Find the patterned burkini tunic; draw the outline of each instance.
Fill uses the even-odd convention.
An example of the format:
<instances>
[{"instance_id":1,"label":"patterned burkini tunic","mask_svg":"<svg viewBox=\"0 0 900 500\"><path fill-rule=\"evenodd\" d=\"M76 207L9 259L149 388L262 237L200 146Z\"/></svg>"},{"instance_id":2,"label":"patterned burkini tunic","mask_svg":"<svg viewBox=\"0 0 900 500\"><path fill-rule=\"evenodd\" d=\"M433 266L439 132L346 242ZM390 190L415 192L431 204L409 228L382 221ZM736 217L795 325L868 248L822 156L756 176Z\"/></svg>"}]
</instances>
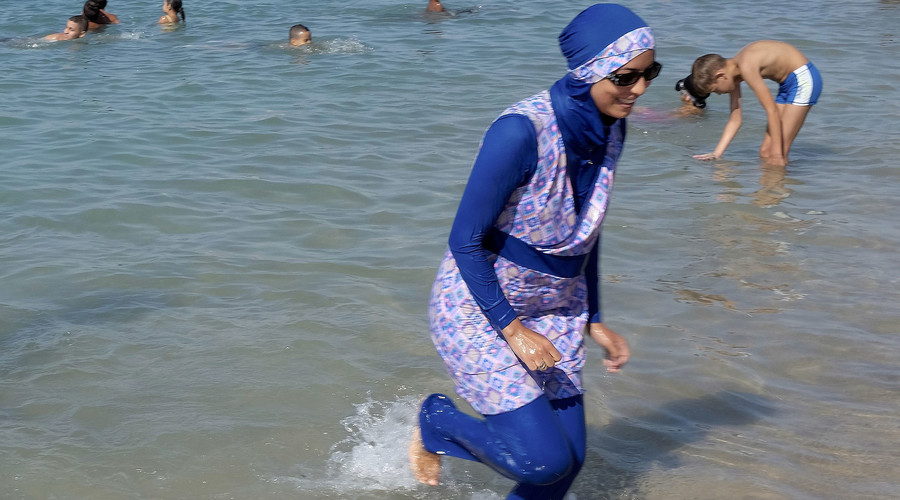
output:
<instances>
[{"instance_id":1,"label":"patterned burkini tunic","mask_svg":"<svg viewBox=\"0 0 900 500\"><path fill-rule=\"evenodd\" d=\"M460 274L453 255L447 250L433 286L430 305L430 327L432 340L456 384L457 393L483 415L497 414L519 408L545 394L551 399L562 399L583 393L580 370L584 363L583 335L588 319L586 278L582 274L567 279L524 267L492 253L493 264L500 286L522 323L550 340L563 357L554 368L541 372L531 372L520 362L499 331L495 330L481 311ZM512 106L501 115L518 114L528 117L535 126L538 148L537 168L528 184L515 189L493 228L523 241L535 250L553 256L586 256L598 241L601 223L607 208L616 164L623 145L623 120L611 127L604 159L591 194L585 201L579 214L575 211L572 187L567 175L565 150L547 90Z\"/></svg>"}]
</instances>

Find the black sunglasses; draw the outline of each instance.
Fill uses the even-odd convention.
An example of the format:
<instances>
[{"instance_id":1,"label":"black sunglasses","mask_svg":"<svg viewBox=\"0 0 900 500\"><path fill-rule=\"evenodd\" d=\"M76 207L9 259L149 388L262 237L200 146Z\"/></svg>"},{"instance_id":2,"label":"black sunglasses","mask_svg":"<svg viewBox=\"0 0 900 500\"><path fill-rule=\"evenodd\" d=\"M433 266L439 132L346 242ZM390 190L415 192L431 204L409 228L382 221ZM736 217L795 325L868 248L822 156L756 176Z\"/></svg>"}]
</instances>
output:
<instances>
[{"instance_id":1,"label":"black sunglasses","mask_svg":"<svg viewBox=\"0 0 900 500\"><path fill-rule=\"evenodd\" d=\"M609 79L614 85L624 87L631 86L637 83L640 78L644 77L646 81L650 81L657 77L661 71L662 65L655 61L643 71L632 71L624 73L612 73L605 78Z\"/></svg>"}]
</instances>

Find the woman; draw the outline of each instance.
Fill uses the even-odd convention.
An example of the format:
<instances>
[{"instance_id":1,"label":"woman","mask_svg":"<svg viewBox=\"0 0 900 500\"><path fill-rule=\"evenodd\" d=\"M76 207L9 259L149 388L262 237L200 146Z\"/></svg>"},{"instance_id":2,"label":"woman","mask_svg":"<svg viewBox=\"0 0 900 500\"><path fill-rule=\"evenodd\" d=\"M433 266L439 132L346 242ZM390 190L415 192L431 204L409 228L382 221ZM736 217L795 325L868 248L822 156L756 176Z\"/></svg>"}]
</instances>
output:
<instances>
[{"instance_id":1,"label":"woman","mask_svg":"<svg viewBox=\"0 0 900 500\"><path fill-rule=\"evenodd\" d=\"M83 6L83 14L89 21L89 29L95 29L108 24L118 24L119 20L117 16L104 10L107 5L107 0L87 0Z\"/></svg>"},{"instance_id":2,"label":"woman","mask_svg":"<svg viewBox=\"0 0 900 500\"><path fill-rule=\"evenodd\" d=\"M182 5L182 0L165 0L162 9L165 14L158 20L158 24L174 24L179 22L178 15L180 14L182 22L186 20L184 11Z\"/></svg>"},{"instance_id":3,"label":"woman","mask_svg":"<svg viewBox=\"0 0 900 500\"><path fill-rule=\"evenodd\" d=\"M627 341L601 322L598 287L598 239L625 133L625 118L661 68L654 58L652 30L635 13L617 4L597 4L580 13L560 34L560 45L570 71L549 89L507 108L486 132L451 231L449 245L431 292L430 318L432 339L456 385L456 389L485 419L474 418L458 411L448 397L434 393L423 402L409 451L412 470L420 483L438 484L441 454L481 461L518 483L508 498L562 499L583 464L587 444L580 372L584 362L583 331L607 350L605 364L609 372L617 372L630 357Z\"/></svg>"}]
</instances>

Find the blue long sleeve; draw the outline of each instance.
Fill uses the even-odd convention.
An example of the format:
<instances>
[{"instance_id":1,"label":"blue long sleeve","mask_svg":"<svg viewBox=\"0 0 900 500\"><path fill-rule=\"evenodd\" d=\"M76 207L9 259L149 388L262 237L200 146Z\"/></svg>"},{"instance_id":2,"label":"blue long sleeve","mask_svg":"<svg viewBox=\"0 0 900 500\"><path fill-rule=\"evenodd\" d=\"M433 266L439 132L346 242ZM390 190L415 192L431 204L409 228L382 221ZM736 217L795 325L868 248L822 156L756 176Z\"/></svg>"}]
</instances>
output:
<instances>
[{"instance_id":1,"label":"blue long sleeve","mask_svg":"<svg viewBox=\"0 0 900 500\"><path fill-rule=\"evenodd\" d=\"M502 329L515 319L516 315L500 287L492 264L488 259L490 254L481 244L490 231L515 189L524 184L535 171L537 162L537 142L534 127L527 117L520 115L506 115L495 121L486 132L462 197L449 237L449 246L461 274L473 297L495 329Z\"/></svg>"}]
</instances>

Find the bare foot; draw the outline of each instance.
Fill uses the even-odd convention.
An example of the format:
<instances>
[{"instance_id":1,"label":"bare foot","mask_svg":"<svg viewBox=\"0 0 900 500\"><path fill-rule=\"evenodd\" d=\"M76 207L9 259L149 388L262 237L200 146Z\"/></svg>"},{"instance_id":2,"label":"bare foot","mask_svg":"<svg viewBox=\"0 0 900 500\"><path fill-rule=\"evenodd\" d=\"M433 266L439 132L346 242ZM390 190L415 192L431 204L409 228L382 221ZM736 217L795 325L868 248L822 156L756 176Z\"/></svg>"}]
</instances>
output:
<instances>
[{"instance_id":1,"label":"bare foot","mask_svg":"<svg viewBox=\"0 0 900 500\"><path fill-rule=\"evenodd\" d=\"M439 454L432 453L426 450L422 441L420 431L417 426L413 433L411 441L408 450L411 469L415 477L419 482L432 486L437 486L439 482L441 464L440 463L441 458Z\"/></svg>"}]
</instances>

